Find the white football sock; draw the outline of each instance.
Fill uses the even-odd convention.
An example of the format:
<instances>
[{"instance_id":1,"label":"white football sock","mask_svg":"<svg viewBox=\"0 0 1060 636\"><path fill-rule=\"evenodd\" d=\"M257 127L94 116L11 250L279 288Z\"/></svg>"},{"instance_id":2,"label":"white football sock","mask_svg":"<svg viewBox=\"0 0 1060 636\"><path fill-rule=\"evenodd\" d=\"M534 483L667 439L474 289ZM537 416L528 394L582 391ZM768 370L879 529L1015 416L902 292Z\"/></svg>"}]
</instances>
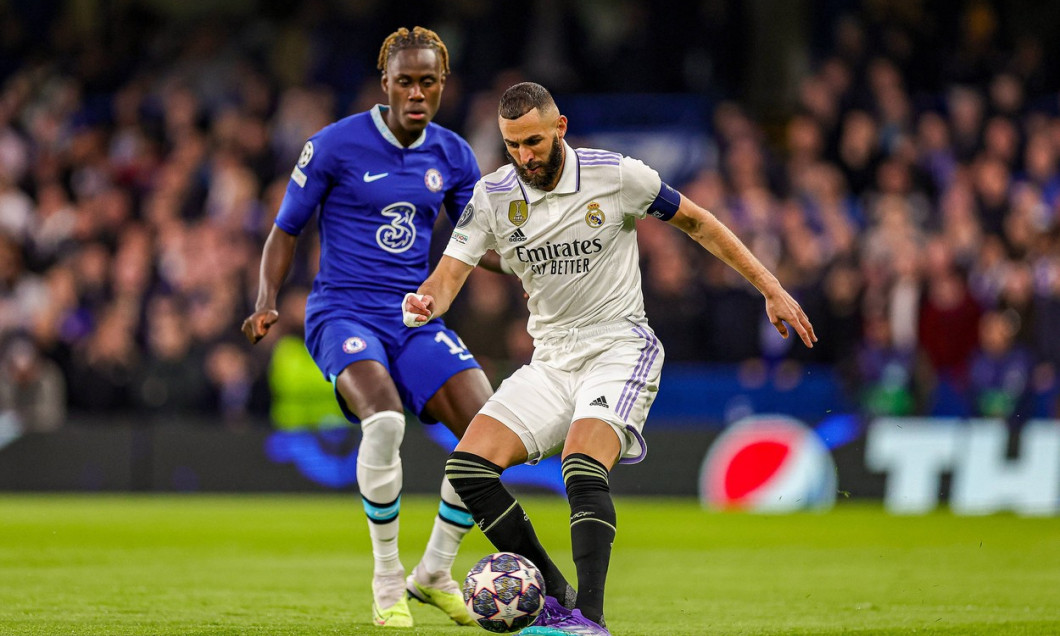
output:
<instances>
[{"instance_id":1,"label":"white football sock","mask_svg":"<svg viewBox=\"0 0 1060 636\"><path fill-rule=\"evenodd\" d=\"M421 562L422 569L427 573L445 572L449 573L454 562L462 539L474 525L474 520L447 479L443 478L441 490L441 500L438 514L435 518L433 529ZM424 584L429 581L419 581Z\"/></svg>"},{"instance_id":2,"label":"white football sock","mask_svg":"<svg viewBox=\"0 0 1060 636\"><path fill-rule=\"evenodd\" d=\"M362 439L358 448L357 479L368 521L376 572L393 571L403 568L399 555L398 542L400 499L402 484L402 468L400 460L399 449L404 433L405 421L404 414L393 411L382 411L361 421Z\"/></svg>"}]
</instances>

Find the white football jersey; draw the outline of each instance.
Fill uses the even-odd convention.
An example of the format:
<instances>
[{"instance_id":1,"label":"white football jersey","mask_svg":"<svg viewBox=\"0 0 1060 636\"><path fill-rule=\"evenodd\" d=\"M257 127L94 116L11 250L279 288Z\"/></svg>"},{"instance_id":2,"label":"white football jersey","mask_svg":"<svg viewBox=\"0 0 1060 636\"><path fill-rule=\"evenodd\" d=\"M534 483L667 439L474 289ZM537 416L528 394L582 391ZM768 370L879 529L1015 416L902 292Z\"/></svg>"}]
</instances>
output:
<instances>
[{"instance_id":1,"label":"white football jersey","mask_svg":"<svg viewBox=\"0 0 1060 636\"><path fill-rule=\"evenodd\" d=\"M450 239L445 254L475 266L488 249L496 250L519 278L529 296L528 332L536 341L572 330L627 318L639 323L645 321L635 222L645 217L663 185L658 173L640 161L610 151L580 148L575 150L564 142L565 162L559 182L551 193L535 189L520 180L511 164L481 178Z\"/></svg>"}]
</instances>

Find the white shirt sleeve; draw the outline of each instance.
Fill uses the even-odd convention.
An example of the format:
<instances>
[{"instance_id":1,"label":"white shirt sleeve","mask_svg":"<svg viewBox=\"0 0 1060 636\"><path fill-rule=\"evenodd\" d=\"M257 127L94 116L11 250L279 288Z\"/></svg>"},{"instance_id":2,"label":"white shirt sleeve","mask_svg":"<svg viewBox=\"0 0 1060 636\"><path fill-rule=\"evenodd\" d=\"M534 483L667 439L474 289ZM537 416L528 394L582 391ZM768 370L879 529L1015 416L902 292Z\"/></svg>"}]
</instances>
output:
<instances>
[{"instance_id":1,"label":"white shirt sleeve","mask_svg":"<svg viewBox=\"0 0 1060 636\"><path fill-rule=\"evenodd\" d=\"M452 233L444 254L462 261L475 267L487 250L495 248L496 240L493 225L493 212L491 203L481 181L475 186L471 200L464 209Z\"/></svg>"},{"instance_id":2,"label":"white shirt sleeve","mask_svg":"<svg viewBox=\"0 0 1060 636\"><path fill-rule=\"evenodd\" d=\"M661 178L656 171L639 160L624 155L620 161L621 189L621 199L622 209L625 213L638 219L644 218L650 206L659 194L662 184Z\"/></svg>"}]
</instances>

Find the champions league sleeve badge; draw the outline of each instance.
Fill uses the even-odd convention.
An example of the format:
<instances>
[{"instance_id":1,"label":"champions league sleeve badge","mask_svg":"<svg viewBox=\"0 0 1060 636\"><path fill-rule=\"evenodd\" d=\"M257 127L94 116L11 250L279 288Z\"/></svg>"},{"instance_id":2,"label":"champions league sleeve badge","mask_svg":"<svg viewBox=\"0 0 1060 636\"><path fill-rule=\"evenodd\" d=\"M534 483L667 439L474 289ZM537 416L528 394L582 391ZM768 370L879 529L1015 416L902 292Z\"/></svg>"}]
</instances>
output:
<instances>
[{"instance_id":1,"label":"champions league sleeve badge","mask_svg":"<svg viewBox=\"0 0 1060 636\"><path fill-rule=\"evenodd\" d=\"M308 165L312 158L314 153L314 143L310 140L305 143L297 162L297 166L300 168L304 168Z\"/></svg>"},{"instance_id":2,"label":"champions league sleeve badge","mask_svg":"<svg viewBox=\"0 0 1060 636\"><path fill-rule=\"evenodd\" d=\"M465 207L456 224L456 228L461 228L470 224L474 217L475 210L473 204L469 202Z\"/></svg>"},{"instance_id":3,"label":"champions league sleeve badge","mask_svg":"<svg viewBox=\"0 0 1060 636\"><path fill-rule=\"evenodd\" d=\"M314 153L314 146L312 140L306 142L303 148L291 175L291 179L300 187L304 188L307 180L307 175L301 170L308 165L312 158Z\"/></svg>"}]
</instances>

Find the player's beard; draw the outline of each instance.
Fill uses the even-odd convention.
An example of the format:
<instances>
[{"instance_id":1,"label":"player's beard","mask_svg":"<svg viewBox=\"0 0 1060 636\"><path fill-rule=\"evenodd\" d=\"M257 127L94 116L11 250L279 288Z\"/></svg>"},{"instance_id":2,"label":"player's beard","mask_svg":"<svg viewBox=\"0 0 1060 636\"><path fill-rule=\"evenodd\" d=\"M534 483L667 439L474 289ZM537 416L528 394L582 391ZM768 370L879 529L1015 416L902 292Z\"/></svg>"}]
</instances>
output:
<instances>
[{"instance_id":1,"label":"player's beard","mask_svg":"<svg viewBox=\"0 0 1060 636\"><path fill-rule=\"evenodd\" d=\"M554 185L563 164L563 150L559 136L555 134L549 154L545 161L538 162L533 160L521 165L509 154L509 158L512 162L521 180L532 187L541 190ZM528 169L541 168L536 174L530 174Z\"/></svg>"}]
</instances>

